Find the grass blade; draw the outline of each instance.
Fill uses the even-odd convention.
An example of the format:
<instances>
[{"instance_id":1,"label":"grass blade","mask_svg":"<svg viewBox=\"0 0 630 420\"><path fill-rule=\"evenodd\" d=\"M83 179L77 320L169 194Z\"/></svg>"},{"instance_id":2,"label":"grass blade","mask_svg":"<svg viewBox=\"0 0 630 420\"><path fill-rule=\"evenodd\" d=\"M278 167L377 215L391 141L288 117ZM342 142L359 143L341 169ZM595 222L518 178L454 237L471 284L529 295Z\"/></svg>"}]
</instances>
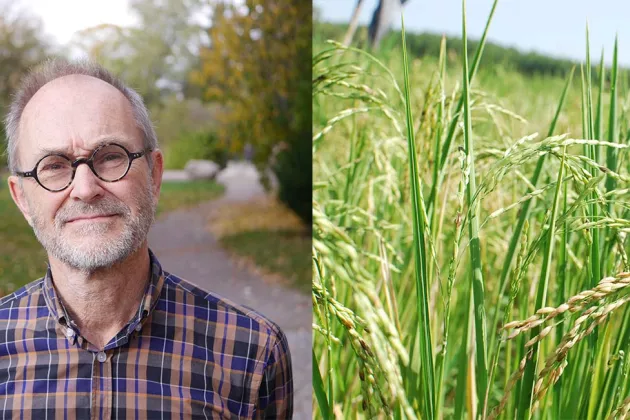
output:
<instances>
[{"instance_id":1,"label":"grass blade","mask_svg":"<svg viewBox=\"0 0 630 420\"><path fill-rule=\"evenodd\" d=\"M312 378L313 388L318 404L321 416L325 420L332 419L332 413L329 406L324 388L323 381L321 375L319 371L319 365L317 357L313 349L312 352Z\"/></svg>"},{"instance_id":2,"label":"grass blade","mask_svg":"<svg viewBox=\"0 0 630 420\"><path fill-rule=\"evenodd\" d=\"M592 93L592 83L589 38L589 30L587 24L586 33L586 105L588 135L588 139L596 138L594 131L595 125L593 116ZM599 237L600 232L597 227L592 230L591 265L591 287L594 287L602 277L599 261ZM599 218L598 211L598 205L596 201L596 195L591 197L592 200L590 217L591 221L595 221ZM597 157L596 146L590 146L588 157L597 161ZM593 176L597 176L597 169L591 167L591 172Z\"/></svg>"},{"instance_id":3,"label":"grass blade","mask_svg":"<svg viewBox=\"0 0 630 420\"><path fill-rule=\"evenodd\" d=\"M599 72L599 79L600 83L598 92L598 96L597 107L594 124L594 134L596 139L600 140L604 139L604 129L603 120L604 116L603 103L603 99L604 85L606 76L604 64L604 50L602 49L600 61ZM595 147L595 158L597 162L601 164L600 151L600 147Z\"/></svg>"},{"instance_id":4,"label":"grass blade","mask_svg":"<svg viewBox=\"0 0 630 420\"><path fill-rule=\"evenodd\" d=\"M422 387L424 413L422 418L433 419L435 410L434 376L430 321L428 308L429 304L429 298L428 293L429 287L426 268L427 260L424 237L425 228L422 214L420 192L420 181L416 159L415 141L413 129L413 120L410 101L409 69L405 36L404 19L401 14L402 32L404 84L405 108L406 114L408 147L410 171L414 244L415 264L415 274L417 299L419 347L421 367Z\"/></svg>"},{"instance_id":5,"label":"grass blade","mask_svg":"<svg viewBox=\"0 0 630 420\"><path fill-rule=\"evenodd\" d=\"M328 370L327 374L328 378L328 398L329 400L326 404L328 415L332 417L332 409L334 402L333 376L331 373L333 369L332 365L333 361L332 354L332 343L331 334L330 315L328 305L324 305L324 313L327 339L327 343L326 347L327 355ZM325 288L327 287L327 281L323 274L319 259L315 254L313 260L317 277L321 280ZM320 374L318 365L314 364L313 369L314 375L316 369L318 375ZM324 393L324 397L326 396L322 382L321 389Z\"/></svg>"},{"instance_id":6,"label":"grass blade","mask_svg":"<svg viewBox=\"0 0 630 420\"><path fill-rule=\"evenodd\" d=\"M610 85L610 103L608 127L608 136L607 140L612 143L615 143L619 141L619 129L617 119L617 92L618 58L618 39L615 37ZM617 171L617 151L613 148L607 148L607 158L606 163L608 168L614 171ZM608 177L606 181L606 190L608 192L616 188L616 182L612 177ZM609 213L611 209L612 203L609 203Z\"/></svg>"},{"instance_id":7,"label":"grass blade","mask_svg":"<svg viewBox=\"0 0 630 420\"><path fill-rule=\"evenodd\" d=\"M586 29L586 109L588 133L588 139L595 139L592 97L592 83L590 53L590 41L588 23ZM591 230L592 241L591 245L589 263L591 271L590 274L590 287L594 287L602 277L602 272L600 264L600 229L596 227ZM581 416L586 416L589 409L590 399L586 396L590 396L592 385L592 376L588 375L583 386L583 395L581 411ZM589 350L589 365L593 367L597 343L598 330L597 328L588 340ZM589 219L593 222L599 219L599 210L596 196L594 192L591 196L591 202ZM597 160L596 146L589 146L587 155L590 159ZM597 176L597 169L591 167L591 176Z\"/></svg>"},{"instance_id":8,"label":"grass blade","mask_svg":"<svg viewBox=\"0 0 630 420\"><path fill-rule=\"evenodd\" d=\"M562 243L559 251L558 276L558 286L557 301L563 302L567 300L567 274L568 268L569 230L566 218L562 227ZM560 418L561 414L561 405L563 393L563 379L561 376L555 386L554 401L556 418ZM564 334L565 325L562 322L558 325L556 339L556 346L559 345ZM568 187L565 182L563 194L563 214L567 213L568 203Z\"/></svg>"},{"instance_id":9,"label":"grass blade","mask_svg":"<svg viewBox=\"0 0 630 420\"><path fill-rule=\"evenodd\" d=\"M619 131L617 113L617 92L618 70L618 39L615 37L610 83L610 106L609 111L607 139L610 143L617 143L619 140ZM612 401L613 391L617 386L617 381L620 375L621 368L617 367L608 371L603 389L603 393L606 397L601 399L598 414L603 416L605 407L615 407L615 405L607 402ZM613 171L617 171L617 153L616 149L609 147L606 154L606 166ZM624 331L624 335L617 340L617 345L615 351L615 355L623 348L628 348L624 345L622 348L621 343L627 342L629 336L628 331L625 327L628 323L628 319L627 315L630 311L626 308L626 316L622 327L620 331ZM607 177L606 182L606 191L608 192L616 188L616 180L611 177ZM608 212L612 214L612 202L608 202ZM615 239L611 238L610 249L614 246L612 243Z\"/></svg>"},{"instance_id":10,"label":"grass blade","mask_svg":"<svg viewBox=\"0 0 630 420\"><path fill-rule=\"evenodd\" d=\"M465 152L469 167L469 181L466 194L469 213L469 226L471 265L471 282L470 287L472 288L474 304L474 321L475 343L474 350L476 357L475 375L476 379L477 405L482 405L486 391L488 374L487 370L486 327L484 299L484 287L479 236L479 206L477 201L473 200L476 190L473 138L471 117L470 92L468 73L466 18L466 1L462 0L462 7L463 79L464 136Z\"/></svg>"},{"instance_id":11,"label":"grass blade","mask_svg":"<svg viewBox=\"0 0 630 420\"><path fill-rule=\"evenodd\" d=\"M440 156L436 157L436 165L438 165L437 178L433 179L432 187L427 202L427 211L430 218L433 211L435 204L437 192L442 183L444 177L446 161L451 149L451 145L458 122L459 122L464 99L463 94L459 99L457 106L454 112L454 116L450 123L448 131L442 147L442 152ZM479 66L480 60L483 53L487 35L498 1L494 0L493 4L472 62L472 66L468 75L469 82L471 83Z\"/></svg>"},{"instance_id":12,"label":"grass blade","mask_svg":"<svg viewBox=\"0 0 630 420\"><path fill-rule=\"evenodd\" d=\"M464 408L468 391L468 381L469 351L472 332L472 321L470 315L473 309L473 300L470 289L468 287L464 292L466 298L461 300L466 303L468 309L465 312L463 334L462 350L458 359L457 391L455 394L455 419L462 419L464 414ZM471 412L469 417L473 417Z\"/></svg>"},{"instance_id":13,"label":"grass blade","mask_svg":"<svg viewBox=\"0 0 630 420\"><path fill-rule=\"evenodd\" d=\"M437 113L436 117L437 121L434 150L434 156L439 156L440 143L443 133L443 125L444 119L446 91L445 87L446 69L446 40L443 36L440 44L439 69L439 91L441 99L438 103ZM448 337L449 320L448 320L450 308L451 289L447 291L447 301L445 309L444 334L442 342L443 349L436 361L436 374L437 378L436 391L436 418L441 418L443 402L444 365L446 360ZM437 237L438 231L436 221L437 212L433 212L430 224L432 238L434 242L437 242ZM434 165L434 178L436 178L438 165Z\"/></svg>"}]
</instances>

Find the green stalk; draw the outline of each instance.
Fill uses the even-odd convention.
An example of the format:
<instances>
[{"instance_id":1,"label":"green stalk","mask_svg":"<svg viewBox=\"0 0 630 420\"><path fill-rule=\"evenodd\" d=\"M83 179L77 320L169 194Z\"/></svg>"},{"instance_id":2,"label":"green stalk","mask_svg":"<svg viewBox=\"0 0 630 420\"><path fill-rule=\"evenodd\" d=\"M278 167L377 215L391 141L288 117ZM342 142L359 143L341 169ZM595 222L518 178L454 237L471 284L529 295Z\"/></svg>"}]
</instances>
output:
<instances>
[{"instance_id":1,"label":"green stalk","mask_svg":"<svg viewBox=\"0 0 630 420\"><path fill-rule=\"evenodd\" d=\"M598 93L597 109L594 124L594 137L598 140L604 140L604 118L603 99L604 85L606 74L604 64L604 50L602 47L599 70L599 77L600 81ZM598 235L598 240L601 245L600 249L606 249L606 239L608 236L610 229L608 228L603 228ZM594 146L594 158L597 163L601 165L602 164L601 151L601 146ZM605 266L604 259L600 259L599 264L602 269L601 273L602 277L605 273L604 266ZM601 252L598 255L603 258L605 253Z\"/></svg>"},{"instance_id":2,"label":"green stalk","mask_svg":"<svg viewBox=\"0 0 630 420\"><path fill-rule=\"evenodd\" d=\"M324 388L323 381L321 375L319 371L319 365L317 357L313 348L312 353L312 374L313 388L318 404L321 416L325 420L331 419L331 412L330 407L326 398L326 394Z\"/></svg>"},{"instance_id":3,"label":"green stalk","mask_svg":"<svg viewBox=\"0 0 630 420\"><path fill-rule=\"evenodd\" d=\"M589 138L589 131L588 122L587 109L586 102L587 104L586 95L586 83L584 71L584 66L580 63L581 87L581 93L582 99L581 106L582 126L583 138ZM584 154L588 156L588 145L584 145Z\"/></svg>"},{"instance_id":4,"label":"green stalk","mask_svg":"<svg viewBox=\"0 0 630 420\"><path fill-rule=\"evenodd\" d=\"M437 126L435 130L434 149L434 155L433 178L437 180L439 167L438 162L440 154L440 145L444 130L445 101L446 93L445 87L446 69L446 41L445 37L442 37L440 45L439 68L439 78L440 100L438 101L436 118L437 122ZM437 229L436 222L436 218L437 212L432 212L430 216L430 227L435 243Z\"/></svg>"},{"instance_id":5,"label":"green stalk","mask_svg":"<svg viewBox=\"0 0 630 420\"><path fill-rule=\"evenodd\" d=\"M324 315L326 320L327 344L327 362L329 366L329 369L327 373L328 381L328 402L325 401L325 392L323 388L323 382L320 377L322 395L317 395L319 407L322 412L322 416L327 416L332 419L333 414L332 409L334 405L333 371L332 364L332 346L330 318L330 314L328 304L324 303ZM327 283L323 275L319 260L316 255L313 256L315 268L325 290L327 290ZM316 379L315 375L320 375L318 364L315 364L315 357L313 360L313 380L315 384ZM323 402L319 402L319 398L324 397Z\"/></svg>"},{"instance_id":6,"label":"green stalk","mask_svg":"<svg viewBox=\"0 0 630 420\"><path fill-rule=\"evenodd\" d=\"M433 211L436 199L437 192L443 181L445 174L445 165L451 149L451 145L453 140L455 131L459 122L464 100L464 93L460 97L452 119L444 142L442 146L442 154L435 160L438 166L437 177L434 176L431 190L427 202L427 211L430 218ZM487 35L498 1L494 0L490 13L473 59L472 65L467 80L471 83L478 68L481 57L483 53Z\"/></svg>"},{"instance_id":7,"label":"green stalk","mask_svg":"<svg viewBox=\"0 0 630 420\"><path fill-rule=\"evenodd\" d=\"M621 351L625 351L624 359L617 362L614 369L609 370L607 381L603 394L602 402L608 402L607 406L610 410L619 405L621 396L626 394L618 392L622 387L624 379L624 364L627 364L630 357L627 350L630 345L630 306L625 309L623 316L623 320L618 331L624 332L618 338L613 354L617 354ZM604 404L603 403L599 413L603 413Z\"/></svg>"},{"instance_id":8,"label":"green stalk","mask_svg":"<svg viewBox=\"0 0 630 420\"><path fill-rule=\"evenodd\" d=\"M597 111L595 116L594 129L594 134L596 139L600 140L604 139L603 112L604 114L603 105L603 95L605 78L604 55L604 50L602 50L600 61L599 73L600 83L598 94ZM601 165L600 147L596 146L595 149L595 160Z\"/></svg>"},{"instance_id":9,"label":"green stalk","mask_svg":"<svg viewBox=\"0 0 630 420\"><path fill-rule=\"evenodd\" d=\"M618 140L618 131L616 113L617 56L617 39L615 39L615 46L613 52L613 65L611 70L610 91L610 108L608 120L608 127L606 140L615 144ZM603 242L601 246L602 251L600 254L600 265L602 268L602 276L608 276L614 268L610 266L610 261L614 261L615 257L615 248L619 240L619 232L616 228L605 227L602 234ZM606 147L606 167L613 171L617 171L617 150L611 147ZM605 217L614 217L613 201L607 201L601 210ZM611 176L606 177L605 185L606 193L616 188L616 182ZM602 115L602 126L604 118Z\"/></svg>"},{"instance_id":10,"label":"green stalk","mask_svg":"<svg viewBox=\"0 0 630 420\"><path fill-rule=\"evenodd\" d=\"M521 278L523 274L522 263L526 255L528 242L527 234L528 230L528 223L526 223L520 249L515 268L512 272L512 276L509 299L507 306L504 312L503 321L504 325L508 323L512 315L512 311L514 303L519 294L520 288ZM490 366L489 381L492 385L494 377L494 374L499 362L499 356L502 343L499 341ZM490 385L486 391L482 412L482 420L487 419L488 409L488 404ZM510 366L510 353L508 349L506 353L505 365L506 367Z\"/></svg>"},{"instance_id":11,"label":"green stalk","mask_svg":"<svg viewBox=\"0 0 630 420\"><path fill-rule=\"evenodd\" d=\"M447 301L445 311L443 349L436 362L437 387L436 408L436 418L440 419L442 415L443 401L444 368L447 352L450 304L452 290L449 290L446 297ZM438 158L440 142L443 132L443 126L445 102L446 54L446 40L443 36L440 45L439 67L440 101L438 102L437 117L437 124L435 138L435 145L434 154L436 160ZM430 228L434 243L437 243L437 227L435 221L437 212L433 212ZM437 176L437 162L435 162L434 169L434 177Z\"/></svg>"},{"instance_id":12,"label":"green stalk","mask_svg":"<svg viewBox=\"0 0 630 420\"><path fill-rule=\"evenodd\" d=\"M519 218L512 234L502 269L498 287L499 292L498 297L502 296L504 292L507 277L510 271L514 254L523 230L524 225L529 216L530 208L535 200L534 198L523 203L519 211ZM567 93L570 87L575 69L575 67L573 67L566 82L553 118L548 130L547 137L553 136L559 117L564 105ZM533 186L537 186L543 167L545 161L546 155L542 155L538 160L532 177L530 181ZM494 329L497 325L500 311L496 310L490 327ZM495 335L492 334L490 340L490 349L495 348ZM527 193L532 192L528 188Z\"/></svg>"},{"instance_id":13,"label":"green stalk","mask_svg":"<svg viewBox=\"0 0 630 420\"><path fill-rule=\"evenodd\" d=\"M588 25L587 24L586 35L586 95L588 139L594 139L594 125L592 107L592 84L591 69ZM591 260L591 287L594 287L602 277L599 261L599 228L592 228L592 235ZM591 197L592 202L591 209L590 220L595 222L598 218L598 206L596 202L596 196L594 193ZM597 156L596 151L596 146L590 146L588 158L595 160ZM591 175L597 176L597 168L591 168Z\"/></svg>"},{"instance_id":14,"label":"green stalk","mask_svg":"<svg viewBox=\"0 0 630 420\"><path fill-rule=\"evenodd\" d=\"M617 120L617 92L618 58L618 41L616 36L613 53L613 60L611 72L610 91L610 103L608 127L608 136L607 140L612 143L618 142L619 138L619 130ZM613 171L617 170L617 150L609 146L607 149L607 167ZM606 191L608 192L616 188L616 183L614 179L610 177L607 177L606 182ZM612 212L612 203L608 203L609 212Z\"/></svg>"},{"instance_id":15,"label":"green stalk","mask_svg":"<svg viewBox=\"0 0 630 420\"><path fill-rule=\"evenodd\" d=\"M423 403L423 409L422 417L428 419L434 419L435 408L434 375L429 311L429 305L427 269L427 258L424 239L425 228L420 206L421 201L420 194L420 179L418 174L416 158L415 141L413 130L413 119L411 110L409 72L403 15L401 15L402 30L404 85L410 172L414 242L416 291L417 295L418 335L419 336Z\"/></svg>"},{"instance_id":16,"label":"green stalk","mask_svg":"<svg viewBox=\"0 0 630 420\"><path fill-rule=\"evenodd\" d=\"M434 156L438 156L440 143L443 133L445 105L445 98L446 94L445 89L446 67L446 40L443 36L440 43L440 53L438 63L439 72L438 75L438 93L441 98L437 102L436 124L434 138ZM440 252L436 245L442 224L437 222L437 212L433 212L431 219L427 220L430 238L430 245L434 246L433 250L437 256ZM428 264L428 279L435 279L439 282L439 265L436 260L434 264ZM436 359L437 367L438 392L437 397L439 402L439 393L441 378L441 368L438 354ZM436 329L439 318L435 317ZM440 405L438 401L437 406L438 412L440 409ZM437 165L434 165L434 173L437 169ZM425 103L429 102L430 98L426 98ZM437 270L437 276L433 273ZM425 105L425 109L429 106ZM439 412L437 413L439 418Z\"/></svg>"},{"instance_id":17,"label":"green stalk","mask_svg":"<svg viewBox=\"0 0 630 420\"><path fill-rule=\"evenodd\" d=\"M569 224L566 217L563 223L562 245L560 251L558 270L558 280L559 278L557 302L565 302L568 296L566 284L568 265L569 231ZM561 376L554 386L554 401L556 418L560 418L561 414L562 396L562 385L563 379ZM565 324L561 322L557 327L556 340L556 346L560 345L565 329ZM567 214L568 202L567 204L568 194L568 186L565 182L563 194L563 214Z\"/></svg>"},{"instance_id":18,"label":"green stalk","mask_svg":"<svg viewBox=\"0 0 630 420\"><path fill-rule=\"evenodd\" d=\"M472 330L472 321L471 314L474 306L472 294L469 288L464 290L465 298L461 301L466 303L467 308L464 316L463 341L461 344L462 350L459 357L458 366L458 372L455 399L455 414L454 418L458 420L464 418L464 412L467 390L467 385L469 352Z\"/></svg>"},{"instance_id":19,"label":"green stalk","mask_svg":"<svg viewBox=\"0 0 630 420\"><path fill-rule=\"evenodd\" d=\"M613 53L613 62L611 71L610 92L610 104L608 126L608 135L607 140L612 143L619 142L619 131L617 115L617 93L618 71L618 40L616 35ZM617 363L615 369L608 370L603 392L604 398L602 398L598 414L604 416L604 407L615 407L615 405L605 403L613 400L614 391L618 386L618 381L621 375L622 363ZM626 308L620 330L624 332L622 336L619 336L615 349L615 354L618 354L620 350L629 348L627 346L630 335L630 308ZM609 147L607 150L607 167L613 171L617 171L617 153L616 149ZM610 191L616 188L616 182L612 177L607 177L606 182L606 190ZM608 203L608 212L612 214L612 203Z\"/></svg>"},{"instance_id":20,"label":"green stalk","mask_svg":"<svg viewBox=\"0 0 630 420\"><path fill-rule=\"evenodd\" d=\"M475 169L470 102L470 90L468 74L467 40L466 23L466 1L462 0L463 76L464 120L464 134L465 152L469 167L469 181L466 192L467 203L470 216L469 223L470 249L472 271L470 286L473 292L474 308L474 319L475 341L474 351L476 356L476 364L475 368L477 400L479 407L483 402L486 391L488 374L487 369L486 328L484 300L484 287L479 236L479 203L473 199L476 191Z\"/></svg>"},{"instance_id":21,"label":"green stalk","mask_svg":"<svg viewBox=\"0 0 630 420\"><path fill-rule=\"evenodd\" d=\"M588 139L594 139L594 127L592 97L592 83L590 53L589 30L587 24L586 31L586 116ZM600 263L600 228L592 228L591 233L592 241L591 245L589 262L590 268L590 282L589 287L594 287L602 277ZM583 384L583 396L580 416L585 417L589 408L589 397L591 390L592 380L592 375L587 375ZM589 360L588 365L593 366L595 357L598 329L596 328L594 332L588 337L588 356ZM592 193L590 197L591 202L588 217L590 221L596 221L599 217L599 212L596 193ZM591 146L587 148L589 158L596 160L596 146ZM592 176L598 176L596 167L590 169Z\"/></svg>"},{"instance_id":22,"label":"green stalk","mask_svg":"<svg viewBox=\"0 0 630 420\"><path fill-rule=\"evenodd\" d=\"M539 283L537 289L537 294L535 310L542 308L546 303L554 246L556 222L556 217L559 204L563 173L565 164L564 151L561 161L550 219L550 226L547 231L547 241L546 254L544 259ZM521 419L527 418L529 409L531 407L536 373L537 371L539 341L531 347L532 355L532 361L526 366L521 387L519 405L516 418ZM530 337L538 335L540 331L540 326L532 329Z\"/></svg>"},{"instance_id":23,"label":"green stalk","mask_svg":"<svg viewBox=\"0 0 630 420\"><path fill-rule=\"evenodd\" d=\"M591 387L592 391L589 398L588 407L588 414L587 418L590 420L597 417L594 417L600 402L603 389L603 385L602 383L605 377L606 369L609 359L611 343L610 342L612 338L610 329L611 325L607 324L603 329L602 338L598 344L596 353L598 356L594 359L594 363L592 369L591 380L592 384Z\"/></svg>"}]
</instances>

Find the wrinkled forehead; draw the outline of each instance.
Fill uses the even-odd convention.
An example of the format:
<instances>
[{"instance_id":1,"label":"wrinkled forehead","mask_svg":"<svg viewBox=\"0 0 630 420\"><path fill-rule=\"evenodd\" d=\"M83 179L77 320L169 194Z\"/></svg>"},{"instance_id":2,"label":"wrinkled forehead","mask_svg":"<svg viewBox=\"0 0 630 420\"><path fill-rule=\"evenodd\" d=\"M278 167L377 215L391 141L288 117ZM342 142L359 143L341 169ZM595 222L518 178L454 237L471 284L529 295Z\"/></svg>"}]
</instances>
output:
<instances>
[{"instance_id":1,"label":"wrinkled forehead","mask_svg":"<svg viewBox=\"0 0 630 420\"><path fill-rule=\"evenodd\" d=\"M142 146L142 136L134 118L132 106L126 97L115 87L97 78L83 75L70 75L53 80L42 87L31 99L24 109L20 123L17 155L23 164L31 164L46 151L57 150L70 154L82 154L95 148L107 138L116 140L132 150Z\"/></svg>"}]
</instances>

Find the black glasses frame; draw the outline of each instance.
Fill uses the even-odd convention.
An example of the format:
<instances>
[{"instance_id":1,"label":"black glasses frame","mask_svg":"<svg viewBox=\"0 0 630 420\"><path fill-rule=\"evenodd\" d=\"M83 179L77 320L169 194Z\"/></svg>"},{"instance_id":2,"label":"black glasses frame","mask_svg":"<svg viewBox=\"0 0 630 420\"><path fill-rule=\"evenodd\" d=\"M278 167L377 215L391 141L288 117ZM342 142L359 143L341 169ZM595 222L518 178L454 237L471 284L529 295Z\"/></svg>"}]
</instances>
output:
<instances>
[{"instance_id":1,"label":"black glasses frame","mask_svg":"<svg viewBox=\"0 0 630 420\"><path fill-rule=\"evenodd\" d=\"M123 146L117 143L107 143L98 147L91 153L89 158L79 158L73 161L70 158L63 154L57 153L48 154L40 159L32 170L24 172L16 171L16 175L26 178L34 178L41 187L51 192L58 192L64 190L73 182L78 166L84 163L88 165L88 166L96 177L105 182L117 182L126 176L129 171L133 161L145 155L146 153L151 151L151 149L146 149L139 152L130 152ZM117 146L123 149L126 153L129 159L128 166L123 175L114 180L107 180L102 178L96 171L94 167L94 156L102 149L109 146ZM49 189L41 183L37 175L37 168L42 161L51 156L58 156L64 158L70 162L73 170L70 180L65 186L58 189Z\"/></svg>"}]
</instances>

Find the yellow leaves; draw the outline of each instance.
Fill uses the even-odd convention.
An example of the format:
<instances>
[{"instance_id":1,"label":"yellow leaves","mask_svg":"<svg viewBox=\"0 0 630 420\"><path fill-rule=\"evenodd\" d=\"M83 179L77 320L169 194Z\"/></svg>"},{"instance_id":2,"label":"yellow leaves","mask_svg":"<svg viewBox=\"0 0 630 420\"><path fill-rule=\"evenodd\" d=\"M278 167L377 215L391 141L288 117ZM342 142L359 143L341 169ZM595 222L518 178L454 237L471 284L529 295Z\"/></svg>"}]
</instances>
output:
<instances>
[{"instance_id":1,"label":"yellow leaves","mask_svg":"<svg viewBox=\"0 0 630 420\"><path fill-rule=\"evenodd\" d=\"M207 87L204 93L204 99L209 100L215 100L219 98L221 98L222 92L218 87L214 86L210 86L208 87Z\"/></svg>"},{"instance_id":2,"label":"yellow leaves","mask_svg":"<svg viewBox=\"0 0 630 420\"><path fill-rule=\"evenodd\" d=\"M291 135L291 125L296 113L295 106L298 89L297 84L304 80L310 69L310 7L298 0L259 0L247 2L247 7L223 4L215 7L212 27L208 32L211 46L200 52L200 70L190 74L190 82L203 87L205 100L216 100L229 105L229 111L223 115L224 126L221 132L229 139L244 139L248 142L261 145L272 144L285 140ZM233 141L232 145L245 143L242 141Z\"/></svg>"},{"instance_id":3,"label":"yellow leaves","mask_svg":"<svg viewBox=\"0 0 630 420\"><path fill-rule=\"evenodd\" d=\"M193 84L198 84L202 83L203 79L203 77L200 71L198 70L192 70L189 76L189 81Z\"/></svg>"}]
</instances>

